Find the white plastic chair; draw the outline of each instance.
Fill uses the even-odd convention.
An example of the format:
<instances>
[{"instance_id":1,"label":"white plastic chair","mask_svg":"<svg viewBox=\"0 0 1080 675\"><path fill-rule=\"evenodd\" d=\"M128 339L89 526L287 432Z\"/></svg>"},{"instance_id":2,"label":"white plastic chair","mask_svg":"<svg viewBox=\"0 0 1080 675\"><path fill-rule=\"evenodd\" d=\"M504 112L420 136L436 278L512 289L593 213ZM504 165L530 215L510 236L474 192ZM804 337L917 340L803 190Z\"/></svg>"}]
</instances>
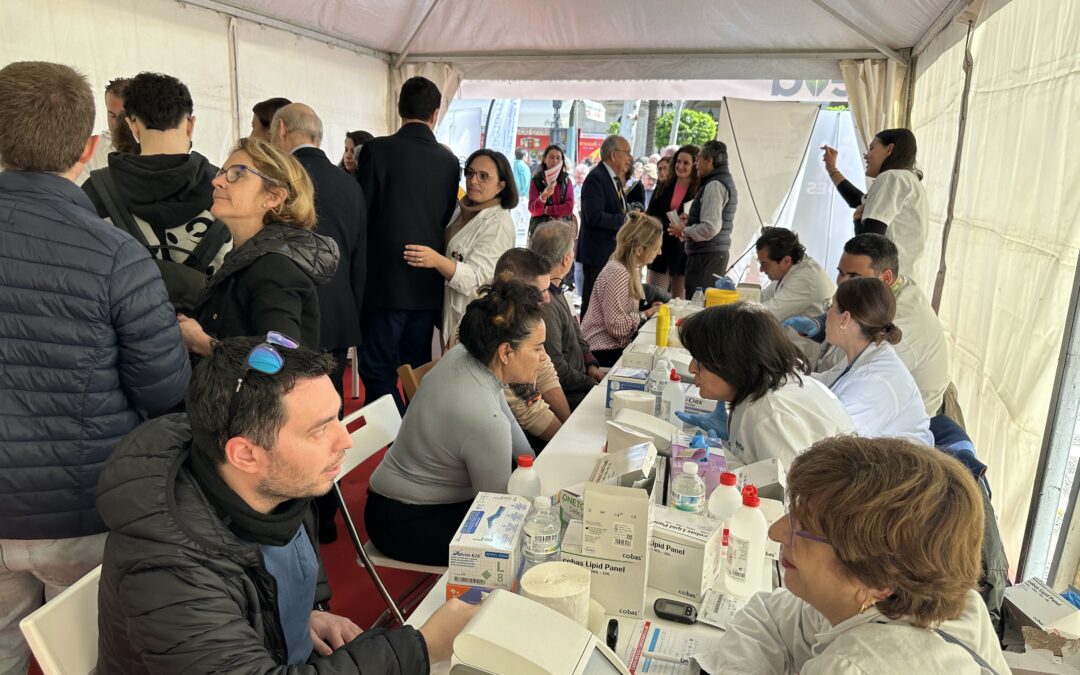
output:
<instances>
[{"instance_id":1,"label":"white plastic chair","mask_svg":"<svg viewBox=\"0 0 1080 675\"><path fill-rule=\"evenodd\" d=\"M358 351L356 347L350 347L347 353L347 357L351 364L351 396L354 400L359 398L359 388L360 382L358 366Z\"/></svg>"},{"instance_id":2,"label":"white plastic chair","mask_svg":"<svg viewBox=\"0 0 1080 675\"><path fill-rule=\"evenodd\" d=\"M366 568L392 616L404 626L404 618L398 601L392 597L375 570L375 566L419 572L439 578L448 568L415 564L396 560L381 553L371 542L363 543L345 501L340 484L348 473L394 441L401 425L401 416L391 395L384 396L346 416L343 421L347 427L362 418L365 425L351 433L353 445L346 453L341 470L334 484L344 522L359 556L358 563ZM401 600L406 599L429 580L430 576L420 580L404 593Z\"/></svg>"},{"instance_id":3,"label":"white plastic chair","mask_svg":"<svg viewBox=\"0 0 1080 675\"><path fill-rule=\"evenodd\" d=\"M98 654L98 589L101 572L100 565L21 621L20 628L44 675L85 675L93 672L96 667Z\"/></svg>"}]
</instances>

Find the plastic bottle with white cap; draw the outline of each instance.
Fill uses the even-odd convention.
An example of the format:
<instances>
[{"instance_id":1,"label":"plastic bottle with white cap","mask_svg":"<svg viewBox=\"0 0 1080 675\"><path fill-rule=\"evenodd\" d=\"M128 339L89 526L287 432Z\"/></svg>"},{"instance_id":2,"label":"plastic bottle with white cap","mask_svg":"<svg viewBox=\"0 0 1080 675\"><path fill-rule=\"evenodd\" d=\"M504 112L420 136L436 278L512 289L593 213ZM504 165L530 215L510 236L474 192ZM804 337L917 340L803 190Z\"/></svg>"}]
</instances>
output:
<instances>
[{"instance_id":1,"label":"plastic bottle with white cap","mask_svg":"<svg viewBox=\"0 0 1080 675\"><path fill-rule=\"evenodd\" d=\"M742 505L737 508L729 520L727 558L725 562L725 573L724 584L726 589L733 597L746 598L761 590L761 573L764 568L768 528L768 523L760 508L760 500L755 486L748 484L742 490Z\"/></svg>"},{"instance_id":2,"label":"plastic bottle with white cap","mask_svg":"<svg viewBox=\"0 0 1080 675\"><path fill-rule=\"evenodd\" d=\"M682 473L676 477L672 485L672 489L674 500L674 507L679 510L695 513L701 513L705 505L704 495L706 486L703 480L698 474L698 466L696 462L688 461L682 464Z\"/></svg>"},{"instance_id":3,"label":"plastic bottle with white cap","mask_svg":"<svg viewBox=\"0 0 1080 675\"><path fill-rule=\"evenodd\" d=\"M533 505L523 524L524 534L522 546L528 568L542 563L559 559L561 523L559 515L552 506L550 498L542 496L533 497Z\"/></svg>"},{"instance_id":4,"label":"plastic bottle with white cap","mask_svg":"<svg viewBox=\"0 0 1080 675\"><path fill-rule=\"evenodd\" d=\"M507 494L522 496L530 499L542 495L540 478L533 465L534 457L523 454L518 456L517 460L518 468L511 474L507 487Z\"/></svg>"},{"instance_id":5,"label":"plastic bottle with white cap","mask_svg":"<svg viewBox=\"0 0 1080 675\"><path fill-rule=\"evenodd\" d=\"M669 362L665 359L659 359L646 380L646 391L655 397L655 403L653 415L659 417L661 413L661 401L664 390L667 385L670 376L671 366Z\"/></svg>"}]
</instances>

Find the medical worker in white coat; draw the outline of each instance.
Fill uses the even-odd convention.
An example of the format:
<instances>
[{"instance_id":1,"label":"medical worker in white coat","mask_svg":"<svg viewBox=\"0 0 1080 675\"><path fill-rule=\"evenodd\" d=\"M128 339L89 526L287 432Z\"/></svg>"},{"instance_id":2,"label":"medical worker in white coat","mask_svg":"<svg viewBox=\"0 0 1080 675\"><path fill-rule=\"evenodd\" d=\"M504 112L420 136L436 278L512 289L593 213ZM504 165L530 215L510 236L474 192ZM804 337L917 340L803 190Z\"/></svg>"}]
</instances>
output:
<instances>
[{"instance_id":1,"label":"medical worker in white coat","mask_svg":"<svg viewBox=\"0 0 1080 675\"><path fill-rule=\"evenodd\" d=\"M826 316L826 341L840 349L846 357L831 369L811 376L827 385L840 400L851 417L858 433L866 437L901 437L930 446L934 444L929 418L916 382L892 346L902 339L901 329L895 325L896 300L888 286L878 278L853 278L839 286Z\"/></svg>"},{"instance_id":2,"label":"medical worker in white coat","mask_svg":"<svg viewBox=\"0 0 1080 675\"><path fill-rule=\"evenodd\" d=\"M761 291L761 303L782 322L794 316L815 317L821 314L837 286L819 263L808 255L797 234L790 230L778 227L767 227L755 243L761 273L767 276L772 282Z\"/></svg>"},{"instance_id":3,"label":"medical worker in white coat","mask_svg":"<svg viewBox=\"0 0 1080 675\"><path fill-rule=\"evenodd\" d=\"M768 536L781 544L785 588L756 594L735 614L713 650L694 655L697 667L710 674L799 675L933 675L1006 675L1011 672L1003 657L985 605L976 590L980 574L984 515L982 497L969 471L945 453L901 439L871 439L842 435L819 442L794 460L786 482L791 512L771 525Z\"/></svg>"},{"instance_id":4,"label":"medical worker in white coat","mask_svg":"<svg viewBox=\"0 0 1080 675\"><path fill-rule=\"evenodd\" d=\"M779 458L786 469L798 454L822 438L854 431L853 423L839 400L826 386L809 376L809 366L805 357L784 334L779 322L766 308L756 303L738 302L702 310L683 320L679 336L692 358L690 368L703 397L718 401L714 413L707 415L676 414L685 422L727 441L725 452L729 466L736 467L771 458Z\"/></svg>"},{"instance_id":5,"label":"medical worker in white coat","mask_svg":"<svg viewBox=\"0 0 1080 675\"><path fill-rule=\"evenodd\" d=\"M922 183L923 174L916 166L917 143L914 134L908 129L898 128L879 131L870 143L864 156L866 166L865 175L874 180L865 195L847 180L836 166L837 151L827 145L822 148L825 168L840 194L855 211L855 234L870 233L882 234L897 245L899 253L899 266L907 275L914 275L925 250L928 233L928 202L925 188Z\"/></svg>"}]
</instances>

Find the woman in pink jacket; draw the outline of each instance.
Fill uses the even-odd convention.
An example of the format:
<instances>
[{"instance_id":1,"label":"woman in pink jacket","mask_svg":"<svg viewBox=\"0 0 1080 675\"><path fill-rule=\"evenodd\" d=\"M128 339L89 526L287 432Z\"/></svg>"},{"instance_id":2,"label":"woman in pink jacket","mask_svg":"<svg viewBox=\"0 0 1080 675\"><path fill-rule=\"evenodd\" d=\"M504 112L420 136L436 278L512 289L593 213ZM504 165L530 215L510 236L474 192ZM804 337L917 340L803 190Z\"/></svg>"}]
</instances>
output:
<instances>
[{"instance_id":1,"label":"woman in pink jacket","mask_svg":"<svg viewBox=\"0 0 1080 675\"><path fill-rule=\"evenodd\" d=\"M530 238L537 225L553 220L569 222L573 227L575 239L577 235L577 224L574 215L574 187L566 170L564 154L558 145L549 145L544 150L540 164L530 183L528 202L531 217L528 232ZM558 173L552 181L547 178L548 174L554 172L557 167Z\"/></svg>"}]
</instances>

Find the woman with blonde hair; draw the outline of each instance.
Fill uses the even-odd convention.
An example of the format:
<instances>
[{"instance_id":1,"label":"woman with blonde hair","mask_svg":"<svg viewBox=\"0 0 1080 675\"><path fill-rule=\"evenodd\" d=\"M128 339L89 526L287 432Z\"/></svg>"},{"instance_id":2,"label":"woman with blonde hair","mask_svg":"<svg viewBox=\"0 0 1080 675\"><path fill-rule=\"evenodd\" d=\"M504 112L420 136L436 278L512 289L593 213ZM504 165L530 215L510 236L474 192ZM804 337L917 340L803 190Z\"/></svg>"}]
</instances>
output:
<instances>
[{"instance_id":1,"label":"woman with blonde hair","mask_svg":"<svg viewBox=\"0 0 1080 675\"><path fill-rule=\"evenodd\" d=\"M781 544L785 588L756 594L735 615L713 651L695 656L702 670L713 674L736 673L816 675L938 673L954 675L1004 675L1011 672L1003 657L986 608L976 589L980 573L984 518L983 499L968 469L944 453L904 440L840 436L821 440L792 462L786 483L790 512L771 525L768 537Z\"/></svg>"},{"instance_id":2,"label":"woman with blonde hair","mask_svg":"<svg viewBox=\"0 0 1080 675\"><path fill-rule=\"evenodd\" d=\"M656 302L644 308L645 294L641 280L643 267L651 262L661 250L663 229L657 219L640 212L631 212L617 234L615 252L601 271L594 285L587 312L582 323L582 332L600 366L607 367L614 365L641 325L656 313L661 303Z\"/></svg>"},{"instance_id":3,"label":"woman with blonde hair","mask_svg":"<svg viewBox=\"0 0 1080 675\"><path fill-rule=\"evenodd\" d=\"M315 233L314 187L307 173L294 157L261 140L242 138L215 177L212 214L226 224L235 244L210 280L197 305L193 317L179 316L184 342L194 354L209 355L213 340L237 336L263 335L272 330L291 336L310 348L319 349L319 310L315 287L328 281L338 266L339 251L333 239Z\"/></svg>"},{"instance_id":4,"label":"woman with blonde hair","mask_svg":"<svg viewBox=\"0 0 1080 675\"><path fill-rule=\"evenodd\" d=\"M876 277L848 279L838 287L826 316L826 341L840 349L846 355L843 361L827 371L811 375L828 386L839 399L851 417L857 432L866 437L898 436L930 446L934 445L929 418L916 382L892 346L901 341L902 331L894 324L896 305L894 294L885 283Z\"/></svg>"}]
</instances>

